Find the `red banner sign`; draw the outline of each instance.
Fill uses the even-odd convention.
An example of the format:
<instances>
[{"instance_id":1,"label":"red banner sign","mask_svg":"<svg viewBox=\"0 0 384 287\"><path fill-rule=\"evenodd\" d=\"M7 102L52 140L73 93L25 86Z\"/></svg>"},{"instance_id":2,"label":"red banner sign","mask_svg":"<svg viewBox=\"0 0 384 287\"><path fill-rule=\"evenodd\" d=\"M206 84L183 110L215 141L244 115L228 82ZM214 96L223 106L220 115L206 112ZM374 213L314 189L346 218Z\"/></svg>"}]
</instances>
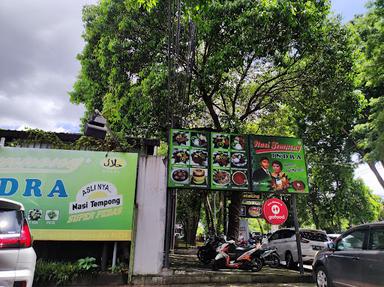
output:
<instances>
[{"instance_id":1,"label":"red banner sign","mask_svg":"<svg viewBox=\"0 0 384 287\"><path fill-rule=\"evenodd\" d=\"M287 220L288 216L288 211L287 207L283 201L279 199L276 198L272 198L267 200L264 204L262 209L263 211L263 215L267 222L274 225L280 225L284 223Z\"/></svg>"}]
</instances>

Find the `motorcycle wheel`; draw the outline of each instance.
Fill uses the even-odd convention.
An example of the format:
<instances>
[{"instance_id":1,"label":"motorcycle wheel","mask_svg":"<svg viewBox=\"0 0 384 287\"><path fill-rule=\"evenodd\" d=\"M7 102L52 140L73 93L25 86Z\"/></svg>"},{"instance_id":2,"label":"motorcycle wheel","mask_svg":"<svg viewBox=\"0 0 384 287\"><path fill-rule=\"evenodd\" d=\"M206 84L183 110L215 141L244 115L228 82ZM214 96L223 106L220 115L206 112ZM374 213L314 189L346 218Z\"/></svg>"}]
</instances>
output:
<instances>
[{"instance_id":1,"label":"motorcycle wheel","mask_svg":"<svg viewBox=\"0 0 384 287\"><path fill-rule=\"evenodd\" d=\"M262 269L263 265L263 261L260 258L256 257L252 259L252 271L254 272L258 272Z\"/></svg>"},{"instance_id":2,"label":"motorcycle wheel","mask_svg":"<svg viewBox=\"0 0 384 287\"><path fill-rule=\"evenodd\" d=\"M274 254L273 255L272 253L270 262L269 266L273 268L278 268L280 265L280 260L278 255Z\"/></svg>"},{"instance_id":3,"label":"motorcycle wheel","mask_svg":"<svg viewBox=\"0 0 384 287\"><path fill-rule=\"evenodd\" d=\"M217 263L215 259L212 264L212 269L213 271L217 271L219 268Z\"/></svg>"},{"instance_id":4,"label":"motorcycle wheel","mask_svg":"<svg viewBox=\"0 0 384 287\"><path fill-rule=\"evenodd\" d=\"M197 256L200 261L201 262L206 265L208 265L211 261L212 260L209 256L208 252L205 249L201 248L200 248L197 253Z\"/></svg>"}]
</instances>

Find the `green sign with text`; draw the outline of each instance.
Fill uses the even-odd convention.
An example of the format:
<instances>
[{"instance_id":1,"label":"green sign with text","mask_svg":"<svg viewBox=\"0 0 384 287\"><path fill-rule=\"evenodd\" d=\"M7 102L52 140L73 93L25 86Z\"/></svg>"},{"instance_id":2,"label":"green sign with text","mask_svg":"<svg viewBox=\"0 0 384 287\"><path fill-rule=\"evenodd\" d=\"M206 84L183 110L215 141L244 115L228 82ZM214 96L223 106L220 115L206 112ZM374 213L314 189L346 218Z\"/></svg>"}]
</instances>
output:
<instances>
[{"instance_id":1,"label":"green sign with text","mask_svg":"<svg viewBox=\"0 0 384 287\"><path fill-rule=\"evenodd\" d=\"M138 154L132 153L122 153L40 149L12 148L0 148L0 197L22 202L35 240L96 240L104 241L131 240L132 222L136 183Z\"/></svg>"},{"instance_id":2,"label":"green sign with text","mask_svg":"<svg viewBox=\"0 0 384 287\"><path fill-rule=\"evenodd\" d=\"M252 172L252 190L262 192L289 193L309 193L307 178L306 162L304 156L304 148L301 140L296 138L259 136L255 135L249 135Z\"/></svg>"}]
</instances>

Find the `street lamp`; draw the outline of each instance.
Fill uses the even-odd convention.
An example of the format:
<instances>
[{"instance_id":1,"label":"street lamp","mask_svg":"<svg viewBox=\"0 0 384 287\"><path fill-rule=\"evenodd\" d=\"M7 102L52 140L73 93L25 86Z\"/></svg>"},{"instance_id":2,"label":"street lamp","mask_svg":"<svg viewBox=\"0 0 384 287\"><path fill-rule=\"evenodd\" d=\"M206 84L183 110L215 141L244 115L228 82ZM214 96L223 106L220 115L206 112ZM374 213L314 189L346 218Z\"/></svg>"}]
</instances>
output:
<instances>
[{"instance_id":1,"label":"street lamp","mask_svg":"<svg viewBox=\"0 0 384 287\"><path fill-rule=\"evenodd\" d=\"M98 110L95 110L94 114L91 117L89 121L85 124L85 125L84 135L94 137L100 139L105 139L106 134L108 130L107 124L106 120Z\"/></svg>"}]
</instances>

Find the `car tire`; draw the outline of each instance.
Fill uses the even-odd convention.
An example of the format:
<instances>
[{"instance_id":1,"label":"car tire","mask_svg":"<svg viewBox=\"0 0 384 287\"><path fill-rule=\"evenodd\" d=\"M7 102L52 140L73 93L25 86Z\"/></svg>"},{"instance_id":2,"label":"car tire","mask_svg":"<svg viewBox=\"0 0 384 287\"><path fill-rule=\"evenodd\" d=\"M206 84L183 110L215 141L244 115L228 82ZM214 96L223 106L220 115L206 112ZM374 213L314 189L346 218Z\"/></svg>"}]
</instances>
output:
<instances>
[{"instance_id":1,"label":"car tire","mask_svg":"<svg viewBox=\"0 0 384 287\"><path fill-rule=\"evenodd\" d=\"M292 254L290 251L287 251L285 256L286 266L289 269L293 269L297 268L297 262L294 262Z\"/></svg>"},{"instance_id":2,"label":"car tire","mask_svg":"<svg viewBox=\"0 0 384 287\"><path fill-rule=\"evenodd\" d=\"M315 269L315 276L316 286L321 287L331 287L333 286L332 282L329 277L328 273L325 267L324 266L320 266Z\"/></svg>"}]
</instances>

